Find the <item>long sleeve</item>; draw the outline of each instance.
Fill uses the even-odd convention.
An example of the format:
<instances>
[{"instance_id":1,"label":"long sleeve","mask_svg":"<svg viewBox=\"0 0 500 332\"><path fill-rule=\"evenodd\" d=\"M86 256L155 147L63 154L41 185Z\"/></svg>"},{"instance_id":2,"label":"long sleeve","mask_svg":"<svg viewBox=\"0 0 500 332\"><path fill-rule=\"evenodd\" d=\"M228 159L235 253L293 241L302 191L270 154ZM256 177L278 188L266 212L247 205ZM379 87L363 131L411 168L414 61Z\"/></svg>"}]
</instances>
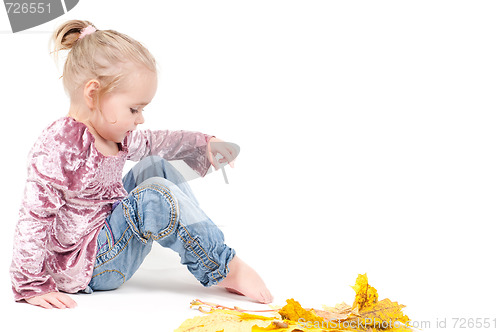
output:
<instances>
[{"instance_id":1,"label":"long sleeve","mask_svg":"<svg viewBox=\"0 0 500 332\"><path fill-rule=\"evenodd\" d=\"M24 198L19 213L19 218L14 237L14 244L13 257L10 271L15 300L19 300L51 292L57 290L55 282L46 269L46 249L48 236L48 232L53 223L59 209L64 204L57 190L49 185L31 180L26 183Z\"/></svg>"},{"instance_id":2,"label":"long sleeve","mask_svg":"<svg viewBox=\"0 0 500 332\"><path fill-rule=\"evenodd\" d=\"M207 155L207 150L208 142L212 136L197 132L186 131L150 130L138 130L133 132L127 137L128 157L129 160L137 161L147 156L154 155L160 156L168 160L182 160L194 170L202 177L205 176L211 164Z\"/></svg>"},{"instance_id":3,"label":"long sleeve","mask_svg":"<svg viewBox=\"0 0 500 332\"><path fill-rule=\"evenodd\" d=\"M51 154L47 147L53 147L53 143L44 147L36 144L29 155L28 175L23 199L19 213L19 217L14 235L13 256L10 271L15 300L19 300L51 292L57 290L56 283L47 270L46 262L47 254L47 243L50 231L57 217L58 211L65 204L61 192L66 183L60 165L61 157L57 154Z\"/></svg>"}]
</instances>

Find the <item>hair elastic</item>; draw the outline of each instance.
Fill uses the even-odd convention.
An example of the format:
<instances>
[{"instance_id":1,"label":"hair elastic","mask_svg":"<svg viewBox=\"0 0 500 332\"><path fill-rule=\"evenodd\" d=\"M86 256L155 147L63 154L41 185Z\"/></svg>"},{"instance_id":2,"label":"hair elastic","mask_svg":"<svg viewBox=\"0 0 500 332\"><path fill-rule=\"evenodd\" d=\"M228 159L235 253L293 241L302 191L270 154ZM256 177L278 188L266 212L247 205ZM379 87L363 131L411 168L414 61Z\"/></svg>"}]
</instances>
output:
<instances>
[{"instance_id":1,"label":"hair elastic","mask_svg":"<svg viewBox=\"0 0 500 332\"><path fill-rule=\"evenodd\" d=\"M81 39L87 35L89 35L95 32L96 30L96 28L90 25L80 31L80 34L79 39Z\"/></svg>"}]
</instances>

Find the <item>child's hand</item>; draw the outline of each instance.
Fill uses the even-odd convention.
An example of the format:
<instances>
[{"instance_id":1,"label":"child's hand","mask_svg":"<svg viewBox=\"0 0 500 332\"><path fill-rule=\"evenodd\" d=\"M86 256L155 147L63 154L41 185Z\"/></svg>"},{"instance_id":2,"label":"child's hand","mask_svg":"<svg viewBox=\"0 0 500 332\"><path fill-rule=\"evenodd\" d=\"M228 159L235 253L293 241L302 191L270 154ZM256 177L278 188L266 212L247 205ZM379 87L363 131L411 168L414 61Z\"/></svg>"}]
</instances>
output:
<instances>
[{"instance_id":1,"label":"child's hand","mask_svg":"<svg viewBox=\"0 0 500 332\"><path fill-rule=\"evenodd\" d=\"M47 309L57 308L62 309L69 308L73 308L77 306L77 304L72 298L67 295L63 293L57 292L53 292L25 299L26 302L33 305L40 306Z\"/></svg>"},{"instance_id":2,"label":"child's hand","mask_svg":"<svg viewBox=\"0 0 500 332\"><path fill-rule=\"evenodd\" d=\"M217 171L220 167L220 163L224 163L227 162L234 169L234 160L239 152L239 148L236 144L225 142L217 138L213 137L209 140L207 153L210 161ZM215 158L219 154L223 157L219 159Z\"/></svg>"}]
</instances>

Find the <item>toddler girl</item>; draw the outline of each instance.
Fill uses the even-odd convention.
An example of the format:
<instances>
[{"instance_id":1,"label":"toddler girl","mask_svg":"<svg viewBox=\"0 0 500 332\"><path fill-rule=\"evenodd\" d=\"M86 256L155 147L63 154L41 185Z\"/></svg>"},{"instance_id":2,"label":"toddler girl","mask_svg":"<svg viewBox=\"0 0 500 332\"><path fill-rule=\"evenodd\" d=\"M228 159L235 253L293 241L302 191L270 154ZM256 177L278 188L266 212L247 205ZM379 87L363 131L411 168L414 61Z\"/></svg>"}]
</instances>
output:
<instances>
[{"instance_id":1,"label":"toddler girl","mask_svg":"<svg viewBox=\"0 0 500 332\"><path fill-rule=\"evenodd\" d=\"M132 276L151 249L153 240L176 251L191 273L205 286L218 285L263 303L272 302L272 296L257 273L235 255L235 251L224 243L224 235L203 212L185 180L166 160L183 160L202 177L212 164L218 170L217 153L223 156L220 162L232 161L235 150L215 137L196 132L135 130L144 121L143 110L156 94L157 78L155 59L143 45L128 36L112 30L98 30L88 21L71 20L60 26L54 33L55 51L70 50L63 70L63 83L71 102L68 114L49 125L42 133L29 154L27 182L15 232L13 258L10 270L15 300L47 308L71 308L77 304L67 293L115 289ZM121 176L125 160L139 161L122 180Z\"/></svg>"}]
</instances>

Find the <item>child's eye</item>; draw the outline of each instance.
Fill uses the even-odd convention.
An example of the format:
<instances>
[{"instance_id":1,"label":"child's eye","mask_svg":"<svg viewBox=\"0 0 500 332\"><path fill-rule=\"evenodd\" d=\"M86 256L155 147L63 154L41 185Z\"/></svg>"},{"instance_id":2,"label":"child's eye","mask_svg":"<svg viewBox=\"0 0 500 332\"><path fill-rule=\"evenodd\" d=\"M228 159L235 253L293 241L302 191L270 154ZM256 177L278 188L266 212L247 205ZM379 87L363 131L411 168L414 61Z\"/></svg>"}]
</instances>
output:
<instances>
[{"instance_id":1,"label":"child's eye","mask_svg":"<svg viewBox=\"0 0 500 332\"><path fill-rule=\"evenodd\" d=\"M138 112L138 109L130 108L131 113L134 114Z\"/></svg>"}]
</instances>

